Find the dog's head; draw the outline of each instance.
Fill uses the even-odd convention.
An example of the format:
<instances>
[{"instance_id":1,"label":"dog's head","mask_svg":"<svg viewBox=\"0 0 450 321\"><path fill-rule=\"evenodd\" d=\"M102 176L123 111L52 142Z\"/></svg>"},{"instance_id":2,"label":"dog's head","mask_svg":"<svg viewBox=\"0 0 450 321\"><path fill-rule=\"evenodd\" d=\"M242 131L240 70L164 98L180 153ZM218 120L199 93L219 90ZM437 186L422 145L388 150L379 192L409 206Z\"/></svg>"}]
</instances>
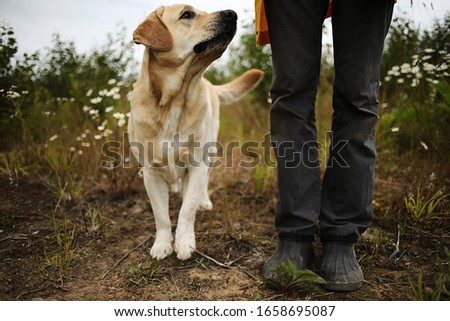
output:
<instances>
[{"instance_id":1,"label":"dog's head","mask_svg":"<svg viewBox=\"0 0 450 321\"><path fill-rule=\"evenodd\" d=\"M163 61L167 65L180 65L186 61L190 57L204 63L205 66L221 56L236 33L237 14L231 10L220 11L209 14L198 10L188 5L174 5L172 6L162 6L148 16L137 28L133 34L133 39L136 44L142 44L149 48L157 58Z\"/></svg>"}]
</instances>

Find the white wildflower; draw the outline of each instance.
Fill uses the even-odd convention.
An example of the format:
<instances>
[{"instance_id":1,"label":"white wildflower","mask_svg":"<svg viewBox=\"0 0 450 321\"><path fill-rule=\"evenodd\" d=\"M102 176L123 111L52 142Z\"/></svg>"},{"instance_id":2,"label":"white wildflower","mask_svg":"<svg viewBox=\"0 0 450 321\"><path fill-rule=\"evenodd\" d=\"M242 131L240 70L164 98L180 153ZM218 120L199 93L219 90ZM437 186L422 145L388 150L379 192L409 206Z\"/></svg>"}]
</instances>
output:
<instances>
[{"instance_id":1,"label":"white wildflower","mask_svg":"<svg viewBox=\"0 0 450 321\"><path fill-rule=\"evenodd\" d=\"M397 77L401 75L400 72L401 71L391 69L391 70L388 71L388 74L389 76L393 76Z\"/></svg>"},{"instance_id":2,"label":"white wildflower","mask_svg":"<svg viewBox=\"0 0 450 321\"><path fill-rule=\"evenodd\" d=\"M411 71L411 67L409 63L405 63L401 65L401 73L410 73Z\"/></svg>"},{"instance_id":3,"label":"white wildflower","mask_svg":"<svg viewBox=\"0 0 450 321\"><path fill-rule=\"evenodd\" d=\"M116 84L117 80L115 79L111 79L108 81L108 85L112 85Z\"/></svg>"},{"instance_id":4,"label":"white wildflower","mask_svg":"<svg viewBox=\"0 0 450 321\"><path fill-rule=\"evenodd\" d=\"M114 106L109 106L105 108L105 112L107 113L111 112L114 108Z\"/></svg>"},{"instance_id":5,"label":"white wildflower","mask_svg":"<svg viewBox=\"0 0 450 321\"><path fill-rule=\"evenodd\" d=\"M84 139L82 137L78 136L76 138L77 141L81 141Z\"/></svg>"},{"instance_id":6,"label":"white wildflower","mask_svg":"<svg viewBox=\"0 0 450 321\"><path fill-rule=\"evenodd\" d=\"M118 124L119 127L123 127L126 123L126 120L124 119L119 119Z\"/></svg>"},{"instance_id":7,"label":"white wildflower","mask_svg":"<svg viewBox=\"0 0 450 321\"><path fill-rule=\"evenodd\" d=\"M24 95L25 95L29 93L29 92L25 90L20 93Z\"/></svg>"},{"instance_id":8,"label":"white wildflower","mask_svg":"<svg viewBox=\"0 0 450 321\"><path fill-rule=\"evenodd\" d=\"M435 68L436 67L432 64L428 63L425 62L423 65L423 69L428 72L433 71Z\"/></svg>"},{"instance_id":9,"label":"white wildflower","mask_svg":"<svg viewBox=\"0 0 450 321\"><path fill-rule=\"evenodd\" d=\"M423 51L426 53L431 53L435 52L435 50L430 48L428 48Z\"/></svg>"},{"instance_id":10,"label":"white wildflower","mask_svg":"<svg viewBox=\"0 0 450 321\"><path fill-rule=\"evenodd\" d=\"M89 101L93 104L99 104L102 100L102 98L101 97L97 97L92 99Z\"/></svg>"},{"instance_id":11,"label":"white wildflower","mask_svg":"<svg viewBox=\"0 0 450 321\"><path fill-rule=\"evenodd\" d=\"M381 108L383 108L384 109L389 107L389 104L387 103L383 103L382 105L381 103Z\"/></svg>"},{"instance_id":12,"label":"white wildflower","mask_svg":"<svg viewBox=\"0 0 450 321\"><path fill-rule=\"evenodd\" d=\"M99 113L99 110L95 109L91 109L90 111L89 109L89 114L91 115L95 115Z\"/></svg>"},{"instance_id":13,"label":"white wildflower","mask_svg":"<svg viewBox=\"0 0 450 321\"><path fill-rule=\"evenodd\" d=\"M398 78L397 81L397 83L401 84L404 83L404 79L402 78Z\"/></svg>"},{"instance_id":14,"label":"white wildflower","mask_svg":"<svg viewBox=\"0 0 450 321\"><path fill-rule=\"evenodd\" d=\"M100 131L104 131L105 130L105 126L101 125L102 126L98 126L97 129Z\"/></svg>"},{"instance_id":15,"label":"white wildflower","mask_svg":"<svg viewBox=\"0 0 450 321\"><path fill-rule=\"evenodd\" d=\"M109 93L110 93L111 96L120 92L120 88L119 87L115 87L111 89Z\"/></svg>"},{"instance_id":16,"label":"white wildflower","mask_svg":"<svg viewBox=\"0 0 450 321\"><path fill-rule=\"evenodd\" d=\"M421 146L426 150L428 150L429 149L426 143L422 141L420 141Z\"/></svg>"},{"instance_id":17,"label":"white wildflower","mask_svg":"<svg viewBox=\"0 0 450 321\"><path fill-rule=\"evenodd\" d=\"M131 114L131 112L127 112L126 114L126 118L127 116L129 118Z\"/></svg>"},{"instance_id":18,"label":"white wildflower","mask_svg":"<svg viewBox=\"0 0 450 321\"><path fill-rule=\"evenodd\" d=\"M132 97L132 91L129 91L127 94L127 100L130 101L131 101Z\"/></svg>"},{"instance_id":19,"label":"white wildflower","mask_svg":"<svg viewBox=\"0 0 450 321\"><path fill-rule=\"evenodd\" d=\"M411 83L411 87L416 87L419 83L420 81L418 79L414 78Z\"/></svg>"},{"instance_id":20,"label":"white wildflower","mask_svg":"<svg viewBox=\"0 0 450 321\"><path fill-rule=\"evenodd\" d=\"M391 130L391 132L396 133L394 132L399 132L400 128L399 130L399 127L392 127Z\"/></svg>"},{"instance_id":21,"label":"white wildflower","mask_svg":"<svg viewBox=\"0 0 450 321\"><path fill-rule=\"evenodd\" d=\"M107 137L114 133L112 130L107 128L107 130L106 128L103 134L106 138Z\"/></svg>"},{"instance_id":22,"label":"white wildflower","mask_svg":"<svg viewBox=\"0 0 450 321\"><path fill-rule=\"evenodd\" d=\"M57 134L53 135L53 136L49 138L50 143L51 142L55 141L58 137L58 135Z\"/></svg>"},{"instance_id":23,"label":"white wildflower","mask_svg":"<svg viewBox=\"0 0 450 321\"><path fill-rule=\"evenodd\" d=\"M387 82L389 81L393 78L391 76L387 76L383 79ZM269 98L268 97L267 101L270 105L271 102L271 99Z\"/></svg>"},{"instance_id":24,"label":"white wildflower","mask_svg":"<svg viewBox=\"0 0 450 321\"><path fill-rule=\"evenodd\" d=\"M89 89L87 93L86 94L87 97L90 97L92 95L93 91L92 89Z\"/></svg>"},{"instance_id":25,"label":"white wildflower","mask_svg":"<svg viewBox=\"0 0 450 321\"><path fill-rule=\"evenodd\" d=\"M119 100L121 97L121 95L119 94L114 94L112 98L115 100Z\"/></svg>"},{"instance_id":26,"label":"white wildflower","mask_svg":"<svg viewBox=\"0 0 450 321\"><path fill-rule=\"evenodd\" d=\"M428 60L432 58L430 55L425 55L427 56L423 56L422 59L423 60Z\"/></svg>"},{"instance_id":27,"label":"white wildflower","mask_svg":"<svg viewBox=\"0 0 450 321\"><path fill-rule=\"evenodd\" d=\"M78 154L81 155L83 154L83 150L78 150Z\"/></svg>"},{"instance_id":28,"label":"white wildflower","mask_svg":"<svg viewBox=\"0 0 450 321\"><path fill-rule=\"evenodd\" d=\"M17 92L10 90L7 93L7 97L8 99L12 99L19 98L21 95Z\"/></svg>"},{"instance_id":29,"label":"white wildflower","mask_svg":"<svg viewBox=\"0 0 450 321\"><path fill-rule=\"evenodd\" d=\"M83 139L87 137L86 133L82 133L81 136Z\"/></svg>"},{"instance_id":30,"label":"white wildflower","mask_svg":"<svg viewBox=\"0 0 450 321\"><path fill-rule=\"evenodd\" d=\"M116 112L118 113L114 113L113 116L114 118L120 120L120 119L124 119L125 117L126 116L122 113Z\"/></svg>"},{"instance_id":31,"label":"white wildflower","mask_svg":"<svg viewBox=\"0 0 450 321\"><path fill-rule=\"evenodd\" d=\"M76 148L72 146L72 147L69 148L70 153L71 152L75 152L76 150Z\"/></svg>"},{"instance_id":32,"label":"white wildflower","mask_svg":"<svg viewBox=\"0 0 450 321\"><path fill-rule=\"evenodd\" d=\"M82 108L83 112L87 113L88 112L92 109L91 108L90 106L85 106Z\"/></svg>"},{"instance_id":33,"label":"white wildflower","mask_svg":"<svg viewBox=\"0 0 450 321\"><path fill-rule=\"evenodd\" d=\"M94 135L94 139L99 140L102 138L102 135Z\"/></svg>"},{"instance_id":34,"label":"white wildflower","mask_svg":"<svg viewBox=\"0 0 450 321\"><path fill-rule=\"evenodd\" d=\"M443 63L437 67L436 70L439 71L444 71L448 69L448 65L445 63Z\"/></svg>"}]
</instances>

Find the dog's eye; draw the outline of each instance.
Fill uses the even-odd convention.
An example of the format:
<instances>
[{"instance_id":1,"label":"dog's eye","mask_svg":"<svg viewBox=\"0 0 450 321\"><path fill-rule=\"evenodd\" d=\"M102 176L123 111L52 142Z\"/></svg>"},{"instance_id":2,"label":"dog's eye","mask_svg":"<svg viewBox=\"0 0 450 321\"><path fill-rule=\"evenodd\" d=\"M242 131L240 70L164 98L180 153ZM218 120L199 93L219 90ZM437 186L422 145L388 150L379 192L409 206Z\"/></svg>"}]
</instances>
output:
<instances>
[{"instance_id":1,"label":"dog's eye","mask_svg":"<svg viewBox=\"0 0 450 321\"><path fill-rule=\"evenodd\" d=\"M192 11L186 11L184 12L183 12L179 19L181 20L182 19L193 19L195 17L195 13Z\"/></svg>"}]
</instances>

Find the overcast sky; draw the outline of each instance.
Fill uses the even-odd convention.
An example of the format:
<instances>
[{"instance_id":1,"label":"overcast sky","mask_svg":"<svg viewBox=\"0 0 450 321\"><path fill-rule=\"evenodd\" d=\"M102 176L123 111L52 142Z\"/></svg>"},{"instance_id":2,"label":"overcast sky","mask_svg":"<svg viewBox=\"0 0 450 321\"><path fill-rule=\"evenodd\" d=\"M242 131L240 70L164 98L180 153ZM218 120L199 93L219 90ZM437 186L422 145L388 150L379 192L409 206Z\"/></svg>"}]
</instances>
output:
<instances>
[{"instance_id":1,"label":"overcast sky","mask_svg":"<svg viewBox=\"0 0 450 321\"><path fill-rule=\"evenodd\" d=\"M254 14L254 0L188 0L184 1L144 0L0 0L0 20L13 27L18 43L20 52L33 52L50 45L52 33L60 33L63 39L75 41L78 52L85 51L105 42L105 34L118 30L116 26L120 23L126 26L131 36L132 31L150 12L161 5L185 2L207 12L230 8L237 12L241 20L250 20ZM395 15L404 15L409 17L422 27L427 27L436 18L442 18L446 12L450 10L450 0L414 0L413 6L410 5L411 0L398 0L395 11Z\"/></svg>"}]
</instances>

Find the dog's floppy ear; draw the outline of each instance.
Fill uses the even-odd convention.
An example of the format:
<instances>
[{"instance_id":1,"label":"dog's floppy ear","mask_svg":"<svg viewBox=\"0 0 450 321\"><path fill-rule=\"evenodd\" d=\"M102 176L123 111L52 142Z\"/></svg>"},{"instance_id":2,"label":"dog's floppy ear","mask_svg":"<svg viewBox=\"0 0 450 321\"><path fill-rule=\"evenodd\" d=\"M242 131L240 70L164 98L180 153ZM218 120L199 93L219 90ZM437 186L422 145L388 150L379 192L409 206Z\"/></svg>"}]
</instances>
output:
<instances>
[{"instance_id":1,"label":"dog's floppy ear","mask_svg":"<svg viewBox=\"0 0 450 321\"><path fill-rule=\"evenodd\" d=\"M173 43L172 37L166 25L162 21L160 17L164 9L165 8L161 7L154 12L143 22L137 27L133 34L133 39L136 44L142 44L154 50L164 51L168 51L172 49Z\"/></svg>"}]
</instances>

